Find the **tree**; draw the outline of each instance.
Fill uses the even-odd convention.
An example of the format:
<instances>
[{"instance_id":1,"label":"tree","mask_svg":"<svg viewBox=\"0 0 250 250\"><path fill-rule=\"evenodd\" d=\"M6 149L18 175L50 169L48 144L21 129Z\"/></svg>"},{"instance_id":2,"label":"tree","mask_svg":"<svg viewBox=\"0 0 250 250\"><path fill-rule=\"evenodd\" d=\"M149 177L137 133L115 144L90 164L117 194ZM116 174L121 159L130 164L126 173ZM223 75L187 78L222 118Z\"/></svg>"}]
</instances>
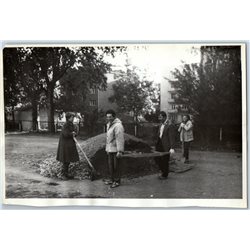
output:
<instances>
[{"instance_id":1,"label":"tree","mask_svg":"<svg viewBox=\"0 0 250 250\"><path fill-rule=\"evenodd\" d=\"M33 47L29 49L31 49L33 58L35 62L39 65L42 79L45 83L45 92L47 100L48 120L48 129L51 133L55 132L54 116L55 106L54 102L55 88L57 83L66 72L69 68L73 66L75 62L75 55L76 55L75 51L69 48L65 47L45 47L47 48L39 47Z\"/></svg>"},{"instance_id":2,"label":"tree","mask_svg":"<svg viewBox=\"0 0 250 250\"><path fill-rule=\"evenodd\" d=\"M208 131L210 126L214 126L237 125L241 124L241 70L240 47L229 46L225 47L219 46L208 46L204 47L201 47L201 60L200 64L184 64L181 70L175 69L172 73L174 80L170 80L171 83L175 85L177 89L176 102L188 106L189 110L188 111L194 116L196 124L204 128L204 137L208 144L209 142L209 135Z\"/></svg>"},{"instance_id":3,"label":"tree","mask_svg":"<svg viewBox=\"0 0 250 250\"><path fill-rule=\"evenodd\" d=\"M109 98L110 101L117 103L120 112L133 112L134 117L136 122L138 121L138 116L154 110L159 100L157 88L153 86L153 82L149 81L145 79L141 79L137 73L135 68L132 70L128 69L127 74L117 81L113 86L114 95Z\"/></svg>"},{"instance_id":4,"label":"tree","mask_svg":"<svg viewBox=\"0 0 250 250\"><path fill-rule=\"evenodd\" d=\"M213 118L215 123L223 125L228 124L234 125L235 124L241 124L241 88L242 90L241 81L241 52L239 46L229 46L225 47L213 46L205 46L201 48L201 82L207 83L210 93L211 99L213 100L213 104L211 108L213 112Z\"/></svg>"},{"instance_id":5,"label":"tree","mask_svg":"<svg viewBox=\"0 0 250 250\"><path fill-rule=\"evenodd\" d=\"M22 74L20 74L23 97L21 98L22 102L29 103L31 104L32 112L32 123L33 131L37 130L38 128L37 120L38 116L38 105L41 105L44 98L46 89L44 87L45 82L42 77L41 74L40 68L39 66L33 58L32 54L28 51L22 64L21 63Z\"/></svg>"},{"instance_id":6,"label":"tree","mask_svg":"<svg viewBox=\"0 0 250 250\"><path fill-rule=\"evenodd\" d=\"M58 86L60 84L60 80L66 75L68 71L75 67L81 72L80 75L84 79L79 83L77 80L72 83L71 87L75 86L81 86L78 84L83 83L88 83L88 86L83 84L80 90L86 87L91 87L94 85L100 85L106 82L105 74L109 66L108 64L104 62L104 54L109 54L113 55L117 51L121 51L126 48L118 46L116 47L112 46L96 47L91 47L61 47L39 48L33 48L33 53L36 57L36 61L40 64L42 74L45 80L46 84L46 91L48 112L49 132L55 132L54 118L55 102L54 103L55 95L55 90ZM67 89L70 90L70 88L66 87L68 81L64 80L64 89L68 94ZM75 92L75 89L72 90Z\"/></svg>"},{"instance_id":7,"label":"tree","mask_svg":"<svg viewBox=\"0 0 250 250\"><path fill-rule=\"evenodd\" d=\"M15 121L14 113L14 109L17 104L20 103L21 94L20 91L20 84L18 74L19 76L18 68L19 62L22 60L20 59L21 55L17 49L12 50L4 48L3 53L3 62L4 76L3 74L4 80L4 94L5 112L5 116L8 112L12 113L13 121Z\"/></svg>"},{"instance_id":8,"label":"tree","mask_svg":"<svg viewBox=\"0 0 250 250\"><path fill-rule=\"evenodd\" d=\"M31 105L32 111L32 116L33 130L37 130L37 107L39 103L40 97L44 90L43 85L41 78L39 66L35 62L32 57L32 54L30 50L21 47L19 48L4 48L4 68L5 98L6 102L5 106L7 109L10 104L12 107L12 111L18 105Z\"/></svg>"},{"instance_id":9,"label":"tree","mask_svg":"<svg viewBox=\"0 0 250 250\"><path fill-rule=\"evenodd\" d=\"M104 61L97 56L92 58L93 59L88 61L82 60L81 65L76 68L70 68L66 73L60 80L60 84L58 89L59 93L58 98L57 107L65 111L77 111L83 113L86 108L85 104L86 96L90 91L90 89L105 89L107 85L106 81L107 81L106 75L111 69L109 64Z\"/></svg>"},{"instance_id":10,"label":"tree","mask_svg":"<svg viewBox=\"0 0 250 250\"><path fill-rule=\"evenodd\" d=\"M72 71L74 68L79 70L80 76L84 78L80 83L88 83L88 86L83 84L81 89L94 85L93 83L102 85L105 81L105 74L108 68L108 64L104 63L104 54L109 54L114 55L115 51L124 49L124 47L114 47L112 46L108 47L103 47L27 47L17 50L23 52L24 56L22 58L21 63L25 62L24 65L19 65L13 61L7 63L5 69L9 79L6 83L7 91L11 81L11 84L18 89L17 85L19 81L12 81L11 76L12 75L11 71L17 71L16 75L24 80L22 81L23 89L27 97L33 97L31 101L39 100L39 95L34 93L31 89L39 91L42 90L46 97L46 104L48 112L48 128L50 132L54 132L55 130L54 118L55 104L56 97L58 97L58 92L56 92L60 87L60 80L68 73L76 73ZM62 95L69 92L71 87L73 88L73 92L76 93L79 82L75 81L71 86L66 87L68 81L64 80L64 88L62 87ZM11 98L9 100L13 99L14 104L16 104L15 96L9 90L6 94L10 94Z\"/></svg>"}]
</instances>

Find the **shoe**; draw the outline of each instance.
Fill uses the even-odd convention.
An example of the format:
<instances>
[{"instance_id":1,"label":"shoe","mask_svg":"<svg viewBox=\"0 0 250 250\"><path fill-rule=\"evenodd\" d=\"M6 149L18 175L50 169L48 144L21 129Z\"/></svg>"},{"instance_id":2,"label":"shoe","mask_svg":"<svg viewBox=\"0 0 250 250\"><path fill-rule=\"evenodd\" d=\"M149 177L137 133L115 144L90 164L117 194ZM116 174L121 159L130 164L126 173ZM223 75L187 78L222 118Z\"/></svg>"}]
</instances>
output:
<instances>
[{"instance_id":1,"label":"shoe","mask_svg":"<svg viewBox=\"0 0 250 250\"><path fill-rule=\"evenodd\" d=\"M61 175L60 178L62 180L68 180L69 178L65 175Z\"/></svg>"},{"instance_id":2,"label":"shoe","mask_svg":"<svg viewBox=\"0 0 250 250\"><path fill-rule=\"evenodd\" d=\"M111 186L109 187L111 188L115 188L121 185L120 184L119 182L113 182Z\"/></svg>"},{"instance_id":3,"label":"shoe","mask_svg":"<svg viewBox=\"0 0 250 250\"><path fill-rule=\"evenodd\" d=\"M184 163L185 164L189 164L189 160L185 160Z\"/></svg>"},{"instance_id":4,"label":"shoe","mask_svg":"<svg viewBox=\"0 0 250 250\"><path fill-rule=\"evenodd\" d=\"M74 179L74 176L72 176L67 174L66 177L69 181L70 180Z\"/></svg>"},{"instance_id":5,"label":"shoe","mask_svg":"<svg viewBox=\"0 0 250 250\"><path fill-rule=\"evenodd\" d=\"M113 183L112 180L105 180L104 183L106 185L111 185Z\"/></svg>"},{"instance_id":6,"label":"shoe","mask_svg":"<svg viewBox=\"0 0 250 250\"><path fill-rule=\"evenodd\" d=\"M167 176L160 175L159 177L158 175L158 179L163 180L167 179L169 177Z\"/></svg>"}]
</instances>

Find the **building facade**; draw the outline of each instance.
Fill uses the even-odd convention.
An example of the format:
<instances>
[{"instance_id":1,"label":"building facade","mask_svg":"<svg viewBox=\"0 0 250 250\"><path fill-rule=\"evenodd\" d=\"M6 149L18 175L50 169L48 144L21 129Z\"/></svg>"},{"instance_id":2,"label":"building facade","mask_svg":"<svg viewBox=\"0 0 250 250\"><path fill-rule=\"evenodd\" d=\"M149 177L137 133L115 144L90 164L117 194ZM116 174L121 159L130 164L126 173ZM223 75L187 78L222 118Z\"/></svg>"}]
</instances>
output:
<instances>
[{"instance_id":1,"label":"building facade","mask_svg":"<svg viewBox=\"0 0 250 250\"><path fill-rule=\"evenodd\" d=\"M183 115L188 113L188 107L185 105L177 103L175 99L177 92L176 86L166 78L165 78L161 80L160 91L160 108L161 110L166 112L171 120L176 124L181 123Z\"/></svg>"},{"instance_id":2,"label":"building facade","mask_svg":"<svg viewBox=\"0 0 250 250\"><path fill-rule=\"evenodd\" d=\"M107 86L105 90L94 89L90 89L90 92L86 99L87 109L87 111L91 112L95 112L98 111L98 112L102 111L104 112L109 109L113 109L113 110L117 111L117 104L115 103L110 102L109 99L113 94L113 86L120 77L114 72L111 73L106 75L107 79Z\"/></svg>"}]
</instances>

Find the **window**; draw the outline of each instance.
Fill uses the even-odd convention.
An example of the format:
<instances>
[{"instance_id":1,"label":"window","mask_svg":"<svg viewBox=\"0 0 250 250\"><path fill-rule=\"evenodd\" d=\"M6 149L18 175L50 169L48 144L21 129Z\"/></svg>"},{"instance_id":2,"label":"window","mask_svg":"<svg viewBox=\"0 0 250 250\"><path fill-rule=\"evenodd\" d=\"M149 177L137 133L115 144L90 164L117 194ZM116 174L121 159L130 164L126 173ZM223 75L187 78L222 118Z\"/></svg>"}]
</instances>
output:
<instances>
[{"instance_id":1,"label":"window","mask_svg":"<svg viewBox=\"0 0 250 250\"><path fill-rule=\"evenodd\" d=\"M90 89L90 94L96 94L97 93L97 89L93 88Z\"/></svg>"},{"instance_id":2,"label":"window","mask_svg":"<svg viewBox=\"0 0 250 250\"><path fill-rule=\"evenodd\" d=\"M176 109L176 105L174 104L172 104L172 109L175 110Z\"/></svg>"},{"instance_id":3,"label":"window","mask_svg":"<svg viewBox=\"0 0 250 250\"><path fill-rule=\"evenodd\" d=\"M171 99L175 99L175 93L171 93Z\"/></svg>"},{"instance_id":4,"label":"window","mask_svg":"<svg viewBox=\"0 0 250 250\"><path fill-rule=\"evenodd\" d=\"M96 106L97 105L97 101L95 100L90 100L89 105L92 106Z\"/></svg>"},{"instance_id":5,"label":"window","mask_svg":"<svg viewBox=\"0 0 250 250\"><path fill-rule=\"evenodd\" d=\"M175 88L175 84L174 83L170 83L171 87L171 88Z\"/></svg>"},{"instance_id":6,"label":"window","mask_svg":"<svg viewBox=\"0 0 250 250\"><path fill-rule=\"evenodd\" d=\"M177 115L175 114L169 114L169 119L174 122L176 122L177 118Z\"/></svg>"},{"instance_id":7,"label":"window","mask_svg":"<svg viewBox=\"0 0 250 250\"><path fill-rule=\"evenodd\" d=\"M182 105L182 109L185 110L187 110L188 109L186 105Z\"/></svg>"},{"instance_id":8,"label":"window","mask_svg":"<svg viewBox=\"0 0 250 250\"><path fill-rule=\"evenodd\" d=\"M174 122L178 121L177 120L177 115L176 114L172 114L171 120Z\"/></svg>"}]
</instances>

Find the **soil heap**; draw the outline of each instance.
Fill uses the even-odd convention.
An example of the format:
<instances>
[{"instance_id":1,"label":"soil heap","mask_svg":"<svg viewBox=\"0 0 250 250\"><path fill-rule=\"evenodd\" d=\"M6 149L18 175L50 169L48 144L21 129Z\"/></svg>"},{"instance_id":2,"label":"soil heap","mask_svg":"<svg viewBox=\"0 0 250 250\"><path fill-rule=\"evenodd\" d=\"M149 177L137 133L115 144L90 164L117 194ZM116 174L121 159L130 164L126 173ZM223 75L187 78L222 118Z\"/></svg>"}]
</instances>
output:
<instances>
[{"instance_id":1,"label":"soil heap","mask_svg":"<svg viewBox=\"0 0 250 250\"><path fill-rule=\"evenodd\" d=\"M104 178L108 176L108 172L107 155L105 149L106 137L106 133L104 133L88 139L84 141L78 140L82 148L88 157L95 168L97 172L97 176L100 178ZM158 170L153 158L140 158L136 159L130 158L123 158L119 159L121 168L122 177L136 177L145 175L157 172ZM56 153L49 155L49 157L42 161L38 163L40 170L40 174L47 177L57 178L61 178L62 164L56 160ZM69 169L69 175L76 179L89 179L91 172L87 162L82 153L78 148L80 161L75 163L71 163ZM131 152L138 152L147 153L151 152L151 148L146 142L131 135L125 133L125 150Z\"/></svg>"}]
</instances>

